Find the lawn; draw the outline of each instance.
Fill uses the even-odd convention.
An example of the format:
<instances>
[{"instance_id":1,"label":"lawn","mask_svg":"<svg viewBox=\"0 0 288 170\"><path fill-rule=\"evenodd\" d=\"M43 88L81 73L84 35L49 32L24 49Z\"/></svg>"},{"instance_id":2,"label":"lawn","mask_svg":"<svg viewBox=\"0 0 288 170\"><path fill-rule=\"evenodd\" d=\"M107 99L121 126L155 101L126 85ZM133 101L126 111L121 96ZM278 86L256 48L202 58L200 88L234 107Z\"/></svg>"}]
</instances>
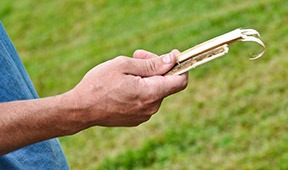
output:
<instances>
[{"instance_id":1,"label":"lawn","mask_svg":"<svg viewBox=\"0 0 288 170\"><path fill-rule=\"evenodd\" d=\"M139 170L170 169L174 170L199 169L288 169L288 24L288 0L237 1L223 0L184 0L180 1L170 0L151 1L137 0L132 1L112 0L85 0L37 1L29 0L15 1L1 0L0 5L0 18L10 35L29 73L40 96L44 97L62 93L74 87L88 70L101 63L120 55L131 56L136 49L145 49L158 54L166 53L175 48L182 51L204 41L237 28L253 28L259 31L266 46L266 52L262 58L254 61L248 60L252 52L259 50L259 45L240 42L232 45L228 55L191 71L189 75L189 83L186 90L165 99L159 112L148 122L134 128L116 128L94 127L74 135L60 138L71 169L112 169L135 169Z\"/></svg>"}]
</instances>

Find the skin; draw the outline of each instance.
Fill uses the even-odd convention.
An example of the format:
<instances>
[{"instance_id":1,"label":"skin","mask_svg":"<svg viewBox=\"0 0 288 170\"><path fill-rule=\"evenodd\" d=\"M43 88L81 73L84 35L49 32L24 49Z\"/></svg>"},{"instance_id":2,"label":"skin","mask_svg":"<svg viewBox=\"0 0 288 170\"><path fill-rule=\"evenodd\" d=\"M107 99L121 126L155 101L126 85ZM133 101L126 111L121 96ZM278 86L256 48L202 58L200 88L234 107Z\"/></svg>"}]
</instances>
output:
<instances>
[{"instance_id":1,"label":"skin","mask_svg":"<svg viewBox=\"0 0 288 170\"><path fill-rule=\"evenodd\" d=\"M168 96L184 89L187 85L188 74L168 76L161 76L174 66L176 62L175 57L180 51L174 50L168 54L159 57L152 53L142 50L134 51L133 58L121 56L101 64L91 69L75 87L68 92L55 96L45 98L21 101L16 101L4 103L0 103L0 156L25 146L41 141L53 138L74 134L84 129L94 126L105 126L109 127L122 126L127 127L136 126L150 119L151 116L157 112L163 99Z\"/></svg>"}]
</instances>

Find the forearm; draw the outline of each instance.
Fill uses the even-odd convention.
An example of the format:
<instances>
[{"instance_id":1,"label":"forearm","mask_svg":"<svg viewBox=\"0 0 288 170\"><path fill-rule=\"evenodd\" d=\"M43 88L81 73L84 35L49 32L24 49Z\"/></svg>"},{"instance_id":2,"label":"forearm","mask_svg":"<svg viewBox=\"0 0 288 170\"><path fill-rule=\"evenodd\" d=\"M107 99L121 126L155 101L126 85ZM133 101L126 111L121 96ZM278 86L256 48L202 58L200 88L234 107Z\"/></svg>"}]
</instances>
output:
<instances>
[{"instance_id":1,"label":"forearm","mask_svg":"<svg viewBox=\"0 0 288 170\"><path fill-rule=\"evenodd\" d=\"M92 126L107 126L111 127L118 126L136 126L150 119L151 116L156 113L160 106L163 99L167 96L182 90L187 86L187 74L172 76L161 76L173 67L176 62L175 54L171 53L160 57L156 57L151 53L143 51L136 51L133 59L126 57L118 57L91 69L73 89L64 94L47 98L5 103L0 103L0 155L37 142L56 137L73 134L79 131Z\"/></svg>"},{"instance_id":2,"label":"forearm","mask_svg":"<svg viewBox=\"0 0 288 170\"><path fill-rule=\"evenodd\" d=\"M73 105L66 101L64 101L65 94L57 96L40 99L29 100L4 103L0 103L0 112L1 116L0 123L0 155L4 154L22 147L41 141L52 138L66 135L78 132L82 128L82 124L77 121L77 117L74 115L75 111Z\"/></svg>"}]
</instances>

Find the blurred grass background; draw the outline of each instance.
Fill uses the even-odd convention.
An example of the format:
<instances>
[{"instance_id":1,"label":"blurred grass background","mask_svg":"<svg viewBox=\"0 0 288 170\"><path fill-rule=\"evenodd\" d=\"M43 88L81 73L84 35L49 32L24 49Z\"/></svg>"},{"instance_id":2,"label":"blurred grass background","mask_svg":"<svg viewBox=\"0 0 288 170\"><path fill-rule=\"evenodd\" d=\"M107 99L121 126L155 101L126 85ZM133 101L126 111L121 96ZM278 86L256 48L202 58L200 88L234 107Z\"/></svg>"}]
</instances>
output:
<instances>
[{"instance_id":1,"label":"blurred grass background","mask_svg":"<svg viewBox=\"0 0 288 170\"><path fill-rule=\"evenodd\" d=\"M180 1L168 0L151 1L139 0L130 1L116 0L85 0L38 1L28 0L17 1L1 0L0 5L0 17L16 47L41 97L62 93L74 87L88 70L100 63L121 55L131 56L136 49L145 49L158 54L166 53L175 48L182 51L206 40L240 27L258 29L267 47L265 55L260 59L252 62L247 60L251 52L259 49L252 43L238 43L231 46L229 55L200 67L190 72L187 90L165 99L160 110L149 122L134 128L114 128L94 127L72 136L60 138L71 169L199 169L288 169L288 68L288 24L288 0L263 0L259 1L241 0L210 0L196 1L184 0Z\"/></svg>"}]
</instances>

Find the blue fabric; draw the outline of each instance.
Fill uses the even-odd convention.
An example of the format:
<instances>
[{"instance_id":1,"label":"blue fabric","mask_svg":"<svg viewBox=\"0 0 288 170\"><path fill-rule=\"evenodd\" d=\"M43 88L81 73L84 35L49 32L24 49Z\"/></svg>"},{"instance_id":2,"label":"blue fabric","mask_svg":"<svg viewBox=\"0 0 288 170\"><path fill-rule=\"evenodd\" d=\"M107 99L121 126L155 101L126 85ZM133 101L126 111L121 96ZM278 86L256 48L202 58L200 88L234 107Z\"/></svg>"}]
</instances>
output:
<instances>
[{"instance_id":1,"label":"blue fabric","mask_svg":"<svg viewBox=\"0 0 288 170\"><path fill-rule=\"evenodd\" d=\"M0 102L5 102L19 100L24 100L38 98L37 93L17 53L17 52L9 38L1 22L0 23ZM32 170L36 169L47 170L64 170L69 169L68 165L59 141L57 138L41 142L25 147L2 156L0 156L0 170L7 170L11 169L16 170Z\"/></svg>"}]
</instances>

